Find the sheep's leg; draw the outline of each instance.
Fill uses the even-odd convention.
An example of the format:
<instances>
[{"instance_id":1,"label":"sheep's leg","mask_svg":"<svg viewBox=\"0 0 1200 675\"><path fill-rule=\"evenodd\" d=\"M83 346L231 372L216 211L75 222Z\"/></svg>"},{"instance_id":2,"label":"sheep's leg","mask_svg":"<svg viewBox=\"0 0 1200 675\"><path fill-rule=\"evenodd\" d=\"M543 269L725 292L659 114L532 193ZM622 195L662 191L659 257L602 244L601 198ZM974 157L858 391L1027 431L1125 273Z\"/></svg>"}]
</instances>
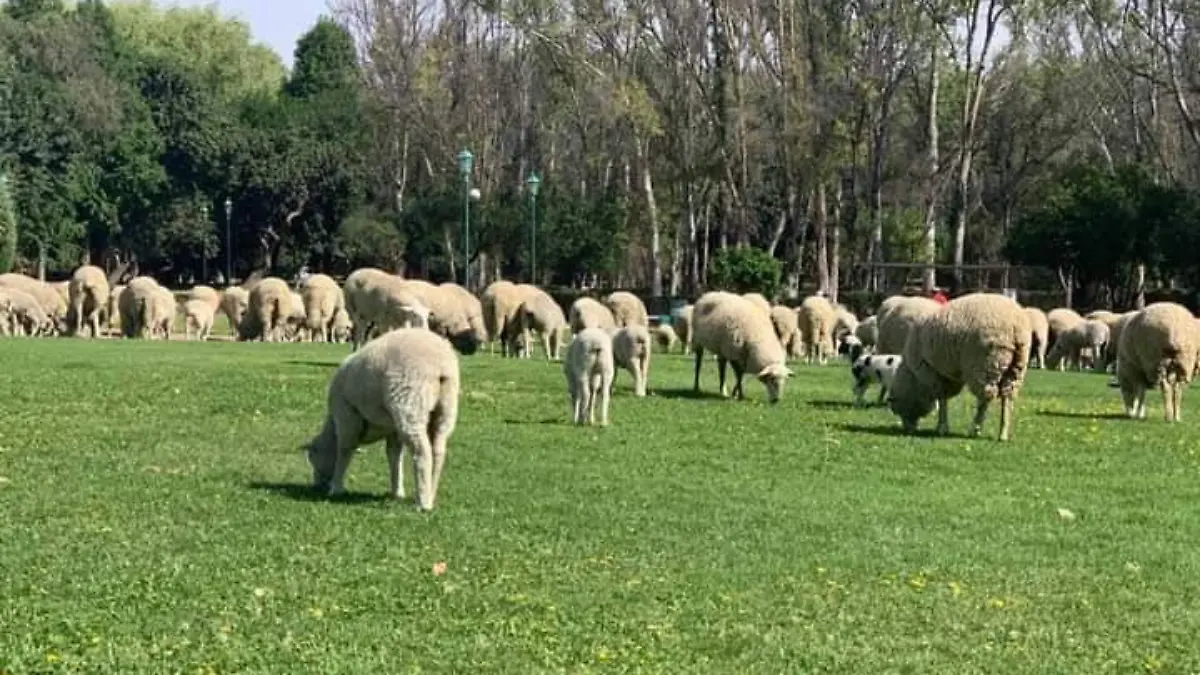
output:
<instances>
[{"instance_id":1,"label":"sheep's leg","mask_svg":"<svg viewBox=\"0 0 1200 675\"><path fill-rule=\"evenodd\" d=\"M404 446L399 436L393 433L386 438L386 449L389 465L390 488L389 495L392 499L400 500L404 498L402 458Z\"/></svg>"},{"instance_id":2,"label":"sheep's leg","mask_svg":"<svg viewBox=\"0 0 1200 675\"><path fill-rule=\"evenodd\" d=\"M936 431L939 435L949 435L950 431L948 417L948 409L947 400L939 397L937 400L938 408L938 421Z\"/></svg>"},{"instance_id":3,"label":"sheep's leg","mask_svg":"<svg viewBox=\"0 0 1200 675\"><path fill-rule=\"evenodd\" d=\"M593 420L594 416L593 408L594 404L594 394L591 374L587 374L580 383L581 395L581 409L579 415L579 424L591 424Z\"/></svg>"},{"instance_id":4,"label":"sheep's leg","mask_svg":"<svg viewBox=\"0 0 1200 675\"><path fill-rule=\"evenodd\" d=\"M735 385L733 393L737 400L744 400L743 380L744 370L737 362L730 362L735 376Z\"/></svg>"},{"instance_id":5,"label":"sheep's leg","mask_svg":"<svg viewBox=\"0 0 1200 675\"><path fill-rule=\"evenodd\" d=\"M726 385L726 370L727 362L725 358L721 356L717 356L719 376L719 389L721 397L727 397L728 395Z\"/></svg>"},{"instance_id":6,"label":"sheep's leg","mask_svg":"<svg viewBox=\"0 0 1200 675\"><path fill-rule=\"evenodd\" d=\"M986 414L991 400L986 397L982 397L977 400L976 410L971 432L971 436L977 436L981 434L983 425L986 419ZM1002 407L1002 419L1001 424L1003 427L1003 404Z\"/></svg>"},{"instance_id":7,"label":"sheep's leg","mask_svg":"<svg viewBox=\"0 0 1200 675\"><path fill-rule=\"evenodd\" d=\"M1005 395L1000 397L1000 424L999 441L1008 441L1011 437L1011 429L1013 421L1013 415L1014 401L1012 395Z\"/></svg>"},{"instance_id":8,"label":"sheep's leg","mask_svg":"<svg viewBox=\"0 0 1200 675\"><path fill-rule=\"evenodd\" d=\"M612 379L601 375L597 378L600 380L599 393L600 421L600 426L607 427L609 420L609 406L611 397L610 392L612 385Z\"/></svg>"},{"instance_id":9,"label":"sheep's leg","mask_svg":"<svg viewBox=\"0 0 1200 675\"><path fill-rule=\"evenodd\" d=\"M648 349L647 352L642 356L640 369L641 373L640 388L640 396L646 396L648 387L648 374L650 363L650 353Z\"/></svg>"},{"instance_id":10,"label":"sheep's leg","mask_svg":"<svg viewBox=\"0 0 1200 675\"><path fill-rule=\"evenodd\" d=\"M699 394L700 388L700 373L702 364L703 352L703 348L697 347L694 353L695 360L694 377L694 392Z\"/></svg>"},{"instance_id":11,"label":"sheep's leg","mask_svg":"<svg viewBox=\"0 0 1200 675\"><path fill-rule=\"evenodd\" d=\"M645 396L645 385L644 376L642 371L643 365L639 359L633 362L631 371L634 379L634 393L636 397L641 397Z\"/></svg>"},{"instance_id":12,"label":"sheep's leg","mask_svg":"<svg viewBox=\"0 0 1200 675\"><path fill-rule=\"evenodd\" d=\"M410 433L407 440L412 449L418 508L425 511L432 510L434 502L433 451L431 443L426 435L424 426L420 425L414 433Z\"/></svg>"},{"instance_id":13,"label":"sheep's leg","mask_svg":"<svg viewBox=\"0 0 1200 675\"><path fill-rule=\"evenodd\" d=\"M337 496L345 493L345 475L354 456L365 425L364 421L356 417L353 421L342 419L335 419L335 431L337 440L335 462L329 484L328 496Z\"/></svg>"},{"instance_id":14,"label":"sheep's leg","mask_svg":"<svg viewBox=\"0 0 1200 675\"><path fill-rule=\"evenodd\" d=\"M541 339L544 352L547 361L554 361L551 343L551 335L550 331L541 331Z\"/></svg>"},{"instance_id":15,"label":"sheep's leg","mask_svg":"<svg viewBox=\"0 0 1200 675\"><path fill-rule=\"evenodd\" d=\"M1164 411L1164 417L1167 422L1175 422L1174 397L1175 382L1170 376L1165 377L1160 377L1159 384L1163 397Z\"/></svg>"}]
</instances>

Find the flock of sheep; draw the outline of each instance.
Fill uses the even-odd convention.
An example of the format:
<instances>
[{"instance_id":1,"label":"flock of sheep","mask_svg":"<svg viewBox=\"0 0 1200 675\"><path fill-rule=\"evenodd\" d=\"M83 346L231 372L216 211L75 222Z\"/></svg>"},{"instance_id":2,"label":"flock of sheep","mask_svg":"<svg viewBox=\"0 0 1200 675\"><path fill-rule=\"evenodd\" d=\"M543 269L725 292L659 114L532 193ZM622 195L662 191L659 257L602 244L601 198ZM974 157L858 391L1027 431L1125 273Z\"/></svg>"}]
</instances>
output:
<instances>
[{"instance_id":1,"label":"flock of sheep","mask_svg":"<svg viewBox=\"0 0 1200 675\"><path fill-rule=\"evenodd\" d=\"M328 388L326 417L320 432L305 445L316 488L335 496L344 491L345 472L360 444L386 439L393 498L403 498L402 453L411 450L419 509L432 509L456 418L460 385L458 354L471 355L484 343L498 344L503 356L530 358L533 340L540 340L547 360L562 360L574 423L607 425L615 369L631 373L635 397L646 396L653 343L695 354L694 389L698 391L706 351L716 356L721 396L727 396L726 367L734 371L733 396L744 398L743 377L748 372L761 382L771 403L778 402L791 375L788 359L824 364L839 353L849 355L857 403L870 383L879 382L881 398L911 434L922 418L937 410L937 432L949 433L947 401L967 388L977 401L971 433L979 434L991 401L1000 399L1000 441L1011 438L1015 403L1029 367L1113 370L1129 417L1145 418L1147 389L1162 388L1166 420L1179 421L1182 394L1200 366L1200 322L1178 303L1158 303L1124 314L1099 311L1084 317L1067 308L1044 313L997 294L973 293L942 304L923 297L893 296L881 303L876 314L863 320L819 294L805 299L797 309L772 304L760 295L711 291L654 327L640 298L622 290L600 299L578 298L566 312L539 287L497 280L478 297L452 282L438 285L369 268L355 270L341 286L324 274L307 275L292 288L283 279L269 277L220 291L198 285L180 299L147 276L111 289L102 270L84 265L66 282L51 284L17 274L0 275L0 332L7 335L65 334L98 337L116 320L125 338L168 337L177 312L185 317L187 337L208 338L217 311L225 313L238 340L351 341L354 352L340 364Z\"/></svg>"}]
</instances>

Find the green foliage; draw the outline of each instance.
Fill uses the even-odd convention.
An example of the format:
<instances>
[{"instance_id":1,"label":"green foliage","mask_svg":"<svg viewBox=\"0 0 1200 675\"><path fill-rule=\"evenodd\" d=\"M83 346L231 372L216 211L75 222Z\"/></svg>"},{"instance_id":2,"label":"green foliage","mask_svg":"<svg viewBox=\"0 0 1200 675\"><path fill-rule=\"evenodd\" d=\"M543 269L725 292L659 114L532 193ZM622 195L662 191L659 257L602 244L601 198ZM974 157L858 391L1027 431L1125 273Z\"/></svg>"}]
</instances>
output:
<instances>
[{"instance_id":1,"label":"green foliage","mask_svg":"<svg viewBox=\"0 0 1200 675\"><path fill-rule=\"evenodd\" d=\"M375 267L387 270L396 270L401 268L404 258L406 241L391 217L371 210L364 209L353 213L343 221L335 239L338 255L345 263L348 269L363 267Z\"/></svg>"},{"instance_id":2,"label":"green foliage","mask_svg":"<svg viewBox=\"0 0 1200 675\"><path fill-rule=\"evenodd\" d=\"M353 38L345 29L328 18L322 17L313 28L300 38L295 53L295 62L292 74L285 88L287 94L296 98L310 98L326 93L335 92L342 93L349 92L354 93L358 85L358 66Z\"/></svg>"},{"instance_id":3,"label":"green foliage","mask_svg":"<svg viewBox=\"0 0 1200 675\"><path fill-rule=\"evenodd\" d=\"M15 265L18 239L18 227L17 216L10 183L7 175L0 173L0 274L10 272Z\"/></svg>"},{"instance_id":4,"label":"green foliage","mask_svg":"<svg viewBox=\"0 0 1200 675\"><path fill-rule=\"evenodd\" d=\"M712 287L739 293L757 292L771 300L777 296L781 282L782 272L782 263L761 249L750 247L731 247L717 253L713 258L710 279Z\"/></svg>"}]
</instances>

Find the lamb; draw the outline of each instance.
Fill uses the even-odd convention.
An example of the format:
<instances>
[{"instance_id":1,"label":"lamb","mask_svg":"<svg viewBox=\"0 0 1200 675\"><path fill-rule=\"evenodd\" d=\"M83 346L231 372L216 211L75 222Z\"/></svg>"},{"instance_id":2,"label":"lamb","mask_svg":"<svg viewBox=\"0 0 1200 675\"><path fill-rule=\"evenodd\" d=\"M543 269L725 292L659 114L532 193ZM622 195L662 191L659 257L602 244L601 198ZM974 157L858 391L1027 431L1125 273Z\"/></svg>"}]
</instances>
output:
<instances>
[{"instance_id":1,"label":"lamb","mask_svg":"<svg viewBox=\"0 0 1200 675\"><path fill-rule=\"evenodd\" d=\"M648 313L643 302L634 294L624 291L616 291L607 296L602 302L611 311L616 327L620 328L633 325L648 327L649 323Z\"/></svg>"},{"instance_id":2,"label":"lamb","mask_svg":"<svg viewBox=\"0 0 1200 675\"><path fill-rule=\"evenodd\" d=\"M1046 314L1041 309L1025 306L1024 310L1031 326L1031 363L1036 360L1038 369L1046 369L1047 347L1049 343L1049 327Z\"/></svg>"},{"instance_id":3,"label":"lamb","mask_svg":"<svg viewBox=\"0 0 1200 675\"><path fill-rule=\"evenodd\" d=\"M758 309L769 315L772 304L764 295L756 292L750 292L742 295L743 298L749 301Z\"/></svg>"},{"instance_id":4,"label":"lamb","mask_svg":"<svg viewBox=\"0 0 1200 675\"><path fill-rule=\"evenodd\" d=\"M567 327L567 322L561 308L555 300L542 290L530 285L521 284L524 299L517 311L517 322L521 335L521 344L520 348L522 357L529 358L530 331L536 331L540 336L547 360L558 360L560 356L560 343L563 330Z\"/></svg>"},{"instance_id":5,"label":"lamb","mask_svg":"<svg viewBox=\"0 0 1200 675\"><path fill-rule=\"evenodd\" d=\"M139 276L130 280L122 292L118 302L122 332L125 338L149 339L156 326L157 306L157 298L161 287L153 278L146 276Z\"/></svg>"},{"instance_id":6,"label":"lamb","mask_svg":"<svg viewBox=\"0 0 1200 675\"><path fill-rule=\"evenodd\" d=\"M305 447L313 475L314 488L335 496L345 493L345 474L358 446L385 439L390 473L390 498L404 499L402 457L406 445L412 456L418 509L425 511L433 510L446 458L448 441L457 423L460 376L458 357L447 340L423 328L402 328L384 333L344 359L332 378L327 395L327 412L321 430Z\"/></svg>"},{"instance_id":7,"label":"lamb","mask_svg":"<svg viewBox=\"0 0 1200 675\"><path fill-rule=\"evenodd\" d=\"M883 301L876 316L878 334L874 351L881 353L903 353L908 334L913 326L924 317L937 313L943 306L931 299L917 296L892 296Z\"/></svg>"},{"instance_id":8,"label":"lamb","mask_svg":"<svg viewBox=\"0 0 1200 675\"><path fill-rule=\"evenodd\" d=\"M706 293L694 304L692 332L692 346L695 356L695 370L694 391L699 392L699 378L705 349L712 351L717 355L721 396L726 396L725 374L727 362L733 366L735 380L734 395L739 399L745 398L741 380L746 372L753 373L763 384L767 391L768 399L773 405L780 400L787 380L793 373L785 366L786 354L775 333L769 317L751 302L740 296L728 292L715 291Z\"/></svg>"},{"instance_id":9,"label":"lamb","mask_svg":"<svg viewBox=\"0 0 1200 675\"><path fill-rule=\"evenodd\" d=\"M595 423L597 403L600 409L599 426L608 426L610 397L614 373L613 341L609 333L601 328L584 328L577 332L568 346L563 368L572 404L573 422L578 425Z\"/></svg>"},{"instance_id":10,"label":"lamb","mask_svg":"<svg viewBox=\"0 0 1200 675\"><path fill-rule=\"evenodd\" d=\"M799 317L796 311L786 306L777 305L772 307L769 314L776 334L789 357L796 358L800 356L804 344L799 325Z\"/></svg>"},{"instance_id":11,"label":"lamb","mask_svg":"<svg viewBox=\"0 0 1200 675\"><path fill-rule=\"evenodd\" d=\"M978 400L971 435L980 434L990 400L999 397L1001 406L999 440L1006 441L1011 437L1014 403L1025 377L1030 352L1031 330L1027 315L1014 300L999 294L973 293L956 298L940 309L916 322L908 335L900 366L894 377L890 391L889 409L899 416L907 433L915 432L920 419L938 407L937 432L944 435L949 433L948 400L960 393L965 386Z\"/></svg>"},{"instance_id":12,"label":"lamb","mask_svg":"<svg viewBox=\"0 0 1200 675\"><path fill-rule=\"evenodd\" d=\"M1169 422L1180 422L1182 396L1194 376L1200 344L1200 329L1191 313L1181 305L1169 302L1158 302L1147 306L1129 317L1120 333L1117 364L1117 377L1126 413L1132 419L1146 419L1146 390L1157 384L1163 395L1165 420Z\"/></svg>"},{"instance_id":13,"label":"lamb","mask_svg":"<svg viewBox=\"0 0 1200 675\"><path fill-rule=\"evenodd\" d=\"M1062 370L1066 364L1079 370L1084 368L1103 367L1103 348L1110 338L1110 331L1106 324L1097 320L1084 319L1079 322L1071 324L1059 334L1047 356L1048 366L1053 369Z\"/></svg>"},{"instance_id":14,"label":"lamb","mask_svg":"<svg viewBox=\"0 0 1200 675\"><path fill-rule=\"evenodd\" d=\"M617 329L615 318L609 308L594 299L587 297L580 297L571 305L569 313L569 321L572 332L577 333L588 328L597 328L612 333Z\"/></svg>"},{"instance_id":15,"label":"lamb","mask_svg":"<svg viewBox=\"0 0 1200 675\"><path fill-rule=\"evenodd\" d=\"M806 348L805 359L806 363L818 362L824 365L833 349L832 335L837 318L836 310L824 296L816 295L805 298L798 311L800 331Z\"/></svg>"},{"instance_id":16,"label":"lamb","mask_svg":"<svg viewBox=\"0 0 1200 675\"><path fill-rule=\"evenodd\" d=\"M305 325L311 338L318 342L333 342L333 330L336 313L344 310L345 302L343 291L332 278L324 274L311 274L304 279L299 288L305 314Z\"/></svg>"},{"instance_id":17,"label":"lamb","mask_svg":"<svg viewBox=\"0 0 1200 675\"><path fill-rule=\"evenodd\" d=\"M650 334L646 327L635 324L618 329L613 336L612 341L613 355L615 366L627 370L633 376L635 397L646 397L648 374L650 365L652 348Z\"/></svg>"},{"instance_id":18,"label":"lamb","mask_svg":"<svg viewBox=\"0 0 1200 675\"><path fill-rule=\"evenodd\" d=\"M865 405L864 395L872 382L879 382L880 388L878 403L883 403L886 399L897 371L903 359L901 355L881 354L858 356L852 365L851 372L854 381L853 392L855 396L855 406L860 407Z\"/></svg>"},{"instance_id":19,"label":"lamb","mask_svg":"<svg viewBox=\"0 0 1200 675\"><path fill-rule=\"evenodd\" d=\"M241 325L249 308L249 292L241 286L230 286L221 291L220 304L220 309L228 318L232 333L239 337L242 333Z\"/></svg>"},{"instance_id":20,"label":"lamb","mask_svg":"<svg viewBox=\"0 0 1200 675\"><path fill-rule=\"evenodd\" d=\"M669 353L678 340L676 333L670 324L663 323L654 328L653 335L655 341L665 353Z\"/></svg>"},{"instance_id":21,"label":"lamb","mask_svg":"<svg viewBox=\"0 0 1200 675\"><path fill-rule=\"evenodd\" d=\"M106 275L100 268L90 265L83 265L75 271L68 283L68 291L72 324L69 328L72 335L80 335L86 325L92 338L101 337L100 315L108 300L109 294L109 285Z\"/></svg>"},{"instance_id":22,"label":"lamb","mask_svg":"<svg viewBox=\"0 0 1200 675\"><path fill-rule=\"evenodd\" d=\"M691 329L693 314L693 305L689 304L675 310L672 315L674 329L679 340L682 345L683 352L685 355L689 353L691 345Z\"/></svg>"},{"instance_id":23,"label":"lamb","mask_svg":"<svg viewBox=\"0 0 1200 675\"><path fill-rule=\"evenodd\" d=\"M277 342L283 339L286 322L292 313L292 299L291 290L283 279L276 277L266 277L256 282L249 293L249 306L239 325L239 338L243 340L254 340L270 342Z\"/></svg>"},{"instance_id":24,"label":"lamb","mask_svg":"<svg viewBox=\"0 0 1200 675\"><path fill-rule=\"evenodd\" d=\"M185 301L183 306L185 321L185 339L191 340L194 333L196 340L204 341L209 338L212 328L215 313L211 302L205 299L198 299L194 297Z\"/></svg>"}]
</instances>

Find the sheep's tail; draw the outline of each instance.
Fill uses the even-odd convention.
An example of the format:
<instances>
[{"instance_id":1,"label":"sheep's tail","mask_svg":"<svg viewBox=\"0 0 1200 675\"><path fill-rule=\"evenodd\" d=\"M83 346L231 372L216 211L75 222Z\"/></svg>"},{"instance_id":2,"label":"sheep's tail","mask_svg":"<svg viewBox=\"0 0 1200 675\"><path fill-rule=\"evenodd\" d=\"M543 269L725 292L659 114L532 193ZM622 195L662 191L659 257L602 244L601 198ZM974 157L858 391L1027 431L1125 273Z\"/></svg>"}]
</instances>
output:
<instances>
[{"instance_id":1,"label":"sheep's tail","mask_svg":"<svg viewBox=\"0 0 1200 675\"><path fill-rule=\"evenodd\" d=\"M1001 397L1009 398L1015 395L1025 377L1030 351L1029 340L1024 336L1019 336L1013 343L1011 357L1001 374L998 386L998 392Z\"/></svg>"}]
</instances>

